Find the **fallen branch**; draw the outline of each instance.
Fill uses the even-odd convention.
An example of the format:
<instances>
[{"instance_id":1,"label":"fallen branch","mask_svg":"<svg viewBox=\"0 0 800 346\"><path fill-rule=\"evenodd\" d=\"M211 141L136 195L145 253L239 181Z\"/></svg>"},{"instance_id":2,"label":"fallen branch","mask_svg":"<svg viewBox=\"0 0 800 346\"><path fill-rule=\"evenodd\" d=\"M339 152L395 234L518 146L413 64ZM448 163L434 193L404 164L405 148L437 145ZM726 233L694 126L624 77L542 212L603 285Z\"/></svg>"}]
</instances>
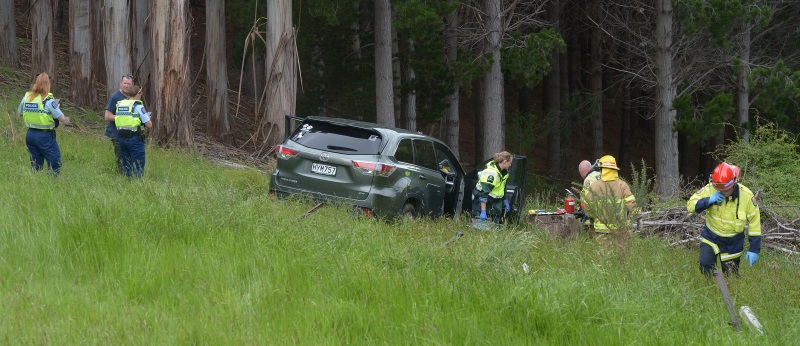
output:
<instances>
[{"instance_id":1,"label":"fallen branch","mask_svg":"<svg viewBox=\"0 0 800 346\"><path fill-rule=\"evenodd\" d=\"M800 255L800 252L787 249L773 244L767 243L766 242L765 246L771 249L782 251L787 253L791 255Z\"/></svg>"}]
</instances>

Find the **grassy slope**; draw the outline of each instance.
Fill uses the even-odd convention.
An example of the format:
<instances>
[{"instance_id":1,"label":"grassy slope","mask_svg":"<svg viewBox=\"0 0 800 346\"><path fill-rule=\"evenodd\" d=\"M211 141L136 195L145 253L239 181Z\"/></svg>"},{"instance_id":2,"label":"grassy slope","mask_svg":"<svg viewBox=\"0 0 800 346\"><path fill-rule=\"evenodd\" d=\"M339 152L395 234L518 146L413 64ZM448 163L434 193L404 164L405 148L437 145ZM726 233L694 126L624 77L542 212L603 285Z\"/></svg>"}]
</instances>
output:
<instances>
[{"instance_id":1,"label":"grassy slope","mask_svg":"<svg viewBox=\"0 0 800 346\"><path fill-rule=\"evenodd\" d=\"M18 101L15 97L0 99L0 206L0 344L186 344L342 344L365 343L412 344L795 344L800 338L800 272L797 259L764 252L755 268L743 267L740 278L730 278L728 284L737 306L748 305L758 315L767 332L763 337L751 331L736 334L727 323L727 312L716 285L698 274L696 249L668 248L662 240L634 238L625 254L602 252L590 238L561 243L532 228L491 233L477 232L445 220L405 222L391 225L352 217L345 211L327 206L303 220L298 218L312 205L295 201L275 201L265 197L268 176L257 171L226 168L185 152L148 147L146 175L142 181L129 181L112 173L112 147L98 133L59 131L64 163L63 174L56 179L30 171L20 120L14 118L15 134L8 123ZM66 107L67 114L83 121L82 128L100 128L99 117ZM459 230L467 235L446 247L441 246ZM523 262L531 266L530 274L522 270Z\"/></svg>"}]
</instances>

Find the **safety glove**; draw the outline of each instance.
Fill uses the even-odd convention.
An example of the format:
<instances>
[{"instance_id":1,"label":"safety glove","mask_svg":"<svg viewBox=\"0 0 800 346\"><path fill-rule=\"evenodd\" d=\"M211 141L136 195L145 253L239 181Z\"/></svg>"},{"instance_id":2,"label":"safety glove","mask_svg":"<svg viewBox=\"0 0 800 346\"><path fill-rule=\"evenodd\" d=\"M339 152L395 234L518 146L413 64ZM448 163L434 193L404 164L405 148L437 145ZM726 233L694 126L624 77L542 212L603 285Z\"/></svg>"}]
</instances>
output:
<instances>
[{"instance_id":1,"label":"safety glove","mask_svg":"<svg viewBox=\"0 0 800 346\"><path fill-rule=\"evenodd\" d=\"M757 253L752 252L748 251L745 257L746 260L749 261L749 265L752 266L757 262L758 258L759 257Z\"/></svg>"},{"instance_id":2,"label":"safety glove","mask_svg":"<svg viewBox=\"0 0 800 346\"><path fill-rule=\"evenodd\" d=\"M505 211L508 212L510 212L510 204L508 200L504 200Z\"/></svg>"},{"instance_id":3,"label":"safety glove","mask_svg":"<svg viewBox=\"0 0 800 346\"><path fill-rule=\"evenodd\" d=\"M709 204L711 205L720 203L725 200L725 199L724 195L720 192L719 191L710 196L709 199Z\"/></svg>"},{"instance_id":4,"label":"safety glove","mask_svg":"<svg viewBox=\"0 0 800 346\"><path fill-rule=\"evenodd\" d=\"M487 218L486 210L481 210L480 215L480 219L482 220L486 220Z\"/></svg>"}]
</instances>

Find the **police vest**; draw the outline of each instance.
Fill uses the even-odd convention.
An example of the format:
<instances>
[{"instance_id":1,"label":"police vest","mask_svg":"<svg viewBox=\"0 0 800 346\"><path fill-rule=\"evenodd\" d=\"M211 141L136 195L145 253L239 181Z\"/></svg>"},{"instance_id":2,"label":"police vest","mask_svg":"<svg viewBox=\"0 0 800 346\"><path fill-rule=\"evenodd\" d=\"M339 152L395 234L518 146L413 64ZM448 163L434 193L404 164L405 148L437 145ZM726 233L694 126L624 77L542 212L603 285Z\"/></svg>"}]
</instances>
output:
<instances>
[{"instance_id":1,"label":"police vest","mask_svg":"<svg viewBox=\"0 0 800 346\"><path fill-rule=\"evenodd\" d=\"M31 92L25 94L23 109L23 117L26 127L30 128L50 130L55 128L55 121L52 116L51 112L44 107L44 102L54 99L52 93L49 93L43 100L41 95L37 95L33 100L28 101Z\"/></svg>"},{"instance_id":2,"label":"police vest","mask_svg":"<svg viewBox=\"0 0 800 346\"><path fill-rule=\"evenodd\" d=\"M505 191L505 185L508 178L508 174L503 175L493 162L489 162L484 170L480 171L478 174L479 179L475 189L482 191L482 182L493 186L492 190L489 192L489 196L493 198L500 198L504 197Z\"/></svg>"},{"instance_id":3,"label":"police vest","mask_svg":"<svg viewBox=\"0 0 800 346\"><path fill-rule=\"evenodd\" d=\"M117 102L115 116L115 125L118 130L129 130L133 132L137 131L139 127L142 123L138 113L134 112L134 108L136 104L143 105L143 103L139 100L122 100Z\"/></svg>"}]
</instances>

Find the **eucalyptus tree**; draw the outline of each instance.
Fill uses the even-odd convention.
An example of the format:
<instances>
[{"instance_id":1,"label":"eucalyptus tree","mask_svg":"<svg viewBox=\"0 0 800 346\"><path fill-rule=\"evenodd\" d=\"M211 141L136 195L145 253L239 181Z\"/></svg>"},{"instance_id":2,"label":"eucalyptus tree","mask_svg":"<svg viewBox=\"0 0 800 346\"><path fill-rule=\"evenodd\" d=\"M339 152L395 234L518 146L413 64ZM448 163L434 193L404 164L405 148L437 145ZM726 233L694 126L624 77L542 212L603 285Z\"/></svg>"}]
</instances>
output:
<instances>
[{"instance_id":1,"label":"eucalyptus tree","mask_svg":"<svg viewBox=\"0 0 800 346\"><path fill-rule=\"evenodd\" d=\"M206 81L208 93L206 112L206 131L209 136L218 140L224 140L231 138L227 135L230 130L230 125L228 117L228 82L225 31L225 0L206 0L206 54L208 61L206 68L207 77Z\"/></svg>"},{"instance_id":2,"label":"eucalyptus tree","mask_svg":"<svg viewBox=\"0 0 800 346\"><path fill-rule=\"evenodd\" d=\"M267 107L266 117L263 118L258 130L263 136L264 148L272 148L283 140L284 126L284 115L295 115L297 86L296 45L296 34L292 22L292 0L269 0L267 8L267 34L266 50L267 83L265 88Z\"/></svg>"},{"instance_id":3,"label":"eucalyptus tree","mask_svg":"<svg viewBox=\"0 0 800 346\"><path fill-rule=\"evenodd\" d=\"M94 15L93 13L95 19L92 24L92 29L94 36L95 44L93 44L93 52L92 57L96 81L107 81L105 53L105 38L103 26L104 8L105 0L92 0Z\"/></svg>"},{"instance_id":4,"label":"eucalyptus tree","mask_svg":"<svg viewBox=\"0 0 800 346\"><path fill-rule=\"evenodd\" d=\"M190 49L189 32L190 27L189 18L189 8L187 0L151 0L152 48L154 66L153 75L154 99L150 103L152 113L157 115L154 119L154 134L156 142L162 145L169 145L174 144L184 146L193 144L193 134L191 120L191 96L189 90L190 83L189 76L189 53Z\"/></svg>"},{"instance_id":5,"label":"eucalyptus tree","mask_svg":"<svg viewBox=\"0 0 800 346\"><path fill-rule=\"evenodd\" d=\"M148 19L150 15L150 4L151 0L138 0L131 3L131 27L134 28L131 32L132 37L132 72L137 79L137 83L144 87L143 94L143 100L150 100L155 98L154 90L152 82L153 58L151 36L151 23Z\"/></svg>"},{"instance_id":6,"label":"eucalyptus tree","mask_svg":"<svg viewBox=\"0 0 800 346\"><path fill-rule=\"evenodd\" d=\"M106 88L107 92L106 97L108 97L118 89L119 80L123 74L131 74L134 72L132 66L131 34L130 7L129 1L125 0L106 0L103 6L103 16L104 52L106 71Z\"/></svg>"},{"instance_id":7,"label":"eucalyptus tree","mask_svg":"<svg viewBox=\"0 0 800 346\"><path fill-rule=\"evenodd\" d=\"M57 77L55 74L55 54L53 46L53 33L54 35L53 20L54 16L53 9L53 5L51 1L36 1L31 4L30 10L31 28L32 33L31 42L31 74L34 76L42 72L46 72L50 76L52 88L57 90Z\"/></svg>"},{"instance_id":8,"label":"eucalyptus tree","mask_svg":"<svg viewBox=\"0 0 800 346\"><path fill-rule=\"evenodd\" d=\"M16 26L14 16L15 9L13 0L0 0L0 58L10 66L14 67L17 66L18 61Z\"/></svg>"},{"instance_id":9,"label":"eucalyptus tree","mask_svg":"<svg viewBox=\"0 0 800 346\"><path fill-rule=\"evenodd\" d=\"M72 0L69 5L70 39L70 95L71 101L78 105L83 106L93 105L97 100L95 70L93 64L93 56L95 49L95 39L93 27L93 22L97 20L94 9L95 0Z\"/></svg>"}]
</instances>

